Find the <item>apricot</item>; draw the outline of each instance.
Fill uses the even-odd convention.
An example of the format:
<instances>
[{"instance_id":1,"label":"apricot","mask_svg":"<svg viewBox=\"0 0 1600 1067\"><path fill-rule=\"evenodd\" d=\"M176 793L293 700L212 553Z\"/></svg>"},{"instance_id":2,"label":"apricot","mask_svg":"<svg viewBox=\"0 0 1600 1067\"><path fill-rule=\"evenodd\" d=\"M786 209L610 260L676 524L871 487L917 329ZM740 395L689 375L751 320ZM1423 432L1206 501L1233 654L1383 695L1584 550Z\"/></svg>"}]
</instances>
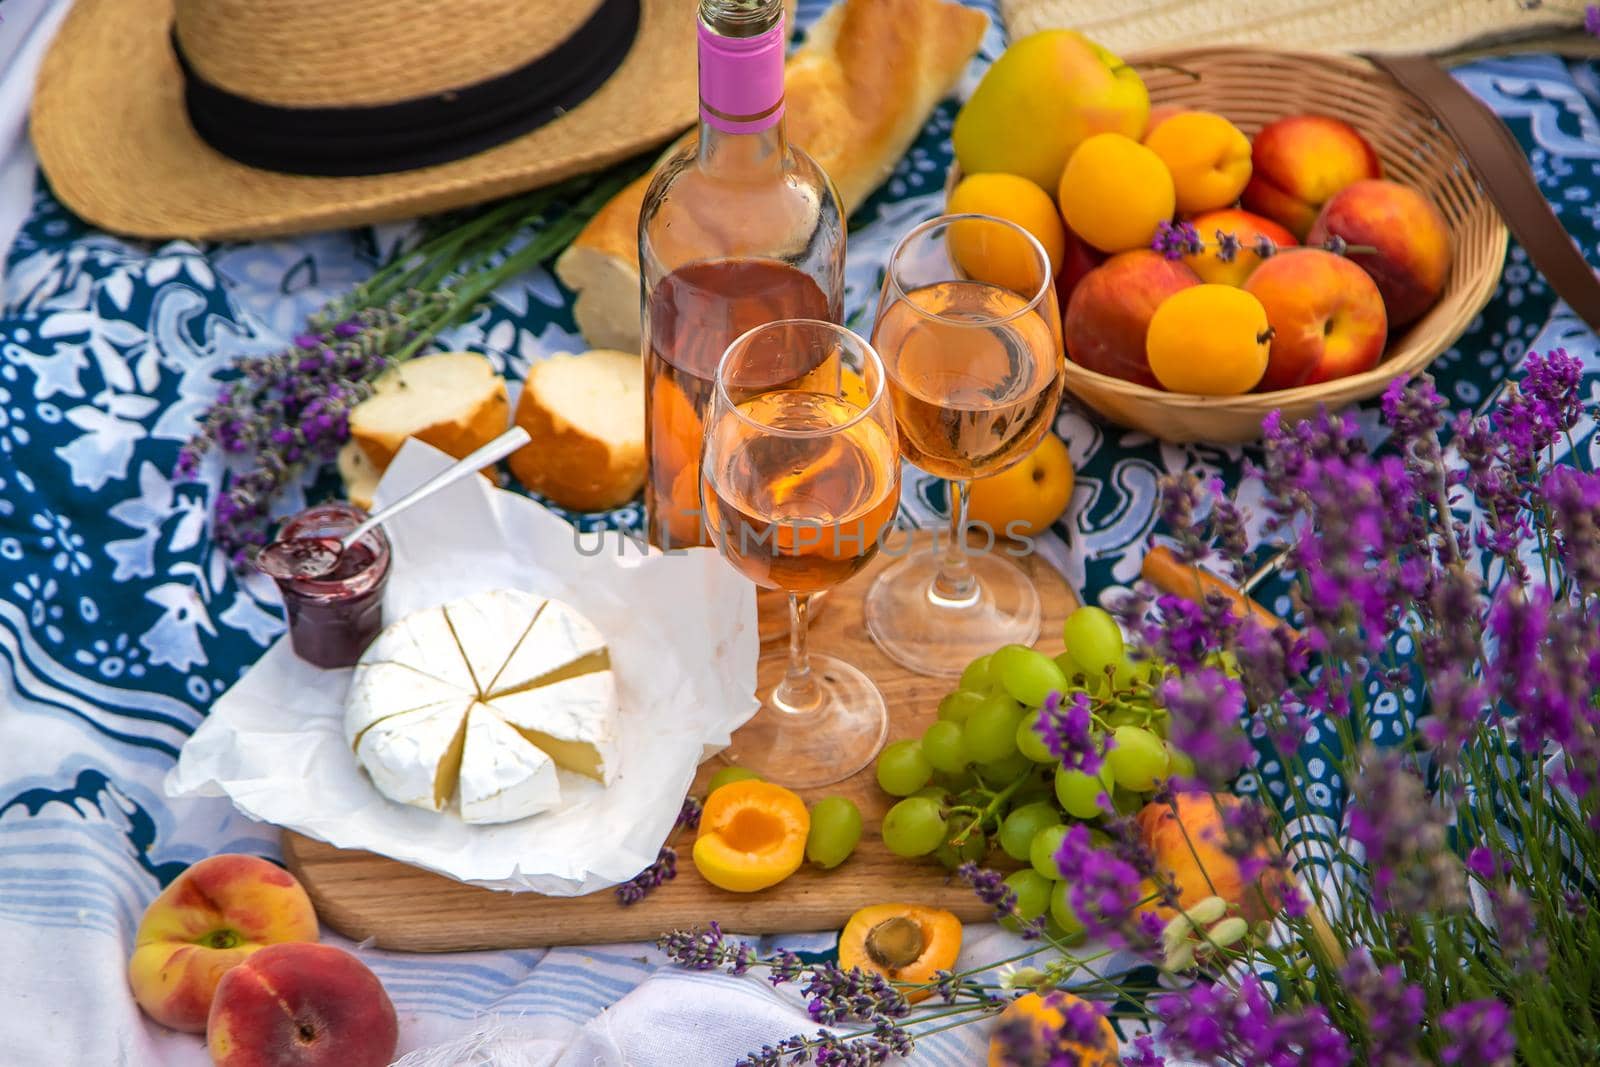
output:
<instances>
[{"instance_id":1,"label":"apricot","mask_svg":"<svg viewBox=\"0 0 1600 1067\"><path fill-rule=\"evenodd\" d=\"M1054 1063L1073 1063L1080 1067L1115 1067L1119 1063L1118 1038L1109 1021L1102 1016L1099 1021L1097 1041L1088 1045L1074 1041L1062 1033L1066 1019L1065 1010L1074 1005L1086 1005L1085 1001L1069 993L1058 991L1043 996L1036 992L1027 993L1011 1002L998 1017L997 1028L1015 1022L1026 1022L1035 1037L1032 1043L1033 1057L1026 1060L1016 1059L998 1035L990 1039L987 1067L1042 1067Z\"/></svg>"},{"instance_id":2,"label":"apricot","mask_svg":"<svg viewBox=\"0 0 1600 1067\"><path fill-rule=\"evenodd\" d=\"M933 983L936 971L953 969L962 944L962 926L958 918L948 911L914 904L892 903L866 907L853 913L841 933L838 944L839 964L847 970L856 967L880 974L894 982L915 985ZM934 993L929 989L906 990L907 999L915 1004Z\"/></svg>"},{"instance_id":3,"label":"apricot","mask_svg":"<svg viewBox=\"0 0 1600 1067\"><path fill-rule=\"evenodd\" d=\"M207 1029L208 1048L215 1067L383 1067L392 1061L398 1041L397 1012L377 976L356 957L335 946L304 943L274 945L263 949L223 976L211 1008Z\"/></svg>"},{"instance_id":4,"label":"apricot","mask_svg":"<svg viewBox=\"0 0 1600 1067\"><path fill-rule=\"evenodd\" d=\"M1148 133L1143 143L1165 163L1172 175L1178 211L1186 213L1204 212L1229 206L1236 201L1250 179L1252 170L1251 142L1237 127L1220 115L1203 111L1187 111L1169 117Z\"/></svg>"},{"instance_id":5,"label":"apricot","mask_svg":"<svg viewBox=\"0 0 1600 1067\"><path fill-rule=\"evenodd\" d=\"M1016 224L1033 236L1043 248L1053 274L1059 270L1065 253L1066 231L1053 200L1042 188L1027 179L1007 174L991 173L966 176L951 193L946 211L951 214L977 213L997 217ZM950 230L951 253L957 265L970 276L1031 297L1042 279L1037 263L1037 255L1022 238L1005 228L960 222Z\"/></svg>"},{"instance_id":6,"label":"apricot","mask_svg":"<svg viewBox=\"0 0 1600 1067\"><path fill-rule=\"evenodd\" d=\"M174 1029L197 1033L205 1031L215 992L224 975L268 944L317 940L320 931L310 898L292 874L269 861L250 855L224 854L204 859L185 870L149 904L141 921L128 967L129 985L138 1004L153 1020Z\"/></svg>"},{"instance_id":7,"label":"apricot","mask_svg":"<svg viewBox=\"0 0 1600 1067\"><path fill-rule=\"evenodd\" d=\"M1115 133L1103 133L1086 139L1070 157L1058 183L1058 200L1067 225L1090 245L1110 254L1149 246L1160 224L1170 220L1175 210L1175 191L1172 174L1157 154L1131 138ZM1178 119L1174 118L1163 124L1163 129Z\"/></svg>"},{"instance_id":8,"label":"apricot","mask_svg":"<svg viewBox=\"0 0 1600 1067\"><path fill-rule=\"evenodd\" d=\"M1153 250L1144 249L1118 254L1085 275L1074 290L1064 316L1064 338L1069 358L1086 369L1151 387L1158 385L1147 360L1146 341L1149 324L1157 308L1172 294L1200 283L1196 274L1181 262L1169 261Z\"/></svg>"},{"instance_id":9,"label":"apricot","mask_svg":"<svg viewBox=\"0 0 1600 1067\"><path fill-rule=\"evenodd\" d=\"M1251 274L1264 260L1252 249L1259 238L1265 237L1280 249L1293 247L1300 244L1294 234L1270 219L1239 209L1225 209L1203 213L1190 221L1206 247L1202 252L1186 255L1183 261L1205 282L1243 286ZM1232 259L1226 261L1218 257L1217 250L1221 240L1218 234L1236 239L1239 247Z\"/></svg>"},{"instance_id":10,"label":"apricot","mask_svg":"<svg viewBox=\"0 0 1600 1067\"><path fill-rule=\"evenodd\" d=\"M1348 259L1370 274L1384 300L1390 329L1404 327L1422 316L1441 296L1452 263L1452 246L1449 226L1435 205L1417 190L1391 181L1369 180L1352 183L1328 201L1307 237L1308 243L1320 244L1330 236L1341 237L1351 245L1372 247L1376 252L1349 252Z\"/></svg>"},{"instance_id":11,"label":"apricot","mask_svg":"<svg viewBox=\"0 0 1600 1067\"><path fill-rule=\"evenodd\" d=\"M1151 370L1162 387L1170 391L1215 396L1241 395L1256 386L1266 369L1271 338L1266 311L1258 299L1237 287L1207 283L1177 292L1160 305L1151 320L1146 345Z\"/></svg>"},{"instance_id":12,"label":"apricot","mask_svg":"<svg viewBox=\"0 0 1600 1067\"><path fill-rule=\"evenodd\" d=\"M1251 922L1272 918L1277 907L1283 876L1269 866L1257 881L1246 881L1237 861L1225 850L1226 833L1221 812L1244 802L1231 794L1181 793L1175 798L1177 813L1165 803L1148 803L1135 818L1143 840L1154 854L1157 866L1177 889L1179 908L1186 910L1213 894L1235 907ZM1157 902L1148 906L1168 922L1178 911ZM1269 856L1264 849L1258 855L1264 862Z\"/></svg>"},{"instance_id":13,"label":"apricot","mask_svg":"<svg viewBox=\"0 0 1600 1067\"><path fill-rule=\"evenodd\" d=\"M1028 456L1000 473L977 479L970 484L968 521L988 527L995 537L1028 538L1044 533L1064 512L1071 499L1076 478L1067 448L1059 436L1049 432Z\"/></svg>"},{"instance_id":14,"label":"apricot","mask_svg":"<svg viewBox=\"0 0 1600 1067\"><path fill-rule=\"evenodd\" d=\"M692 855L697 870L708 883L732 892L755 892L775 884L794 873L802 862L811 820L803 800L789 789L758 779L748 779L723 785L706 799Z\"/></svg>"}]
</instances>

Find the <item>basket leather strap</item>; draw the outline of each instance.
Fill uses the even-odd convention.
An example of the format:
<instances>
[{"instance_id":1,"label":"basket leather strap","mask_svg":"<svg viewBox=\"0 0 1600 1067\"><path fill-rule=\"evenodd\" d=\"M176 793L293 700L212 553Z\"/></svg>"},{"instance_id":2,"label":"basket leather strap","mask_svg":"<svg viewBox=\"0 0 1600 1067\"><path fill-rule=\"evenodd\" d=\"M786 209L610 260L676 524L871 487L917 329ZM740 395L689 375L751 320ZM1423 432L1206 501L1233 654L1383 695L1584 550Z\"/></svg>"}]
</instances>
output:
<instances>
[{"instance_id":1,"label":"basket leather strap","mask_svg":"<svg viewBox=\"0 0 1600 1067\"><path fill-rule=\"evenodd\" d=\"M1484 190L1497 207L1511 232L1527 251L1531 259L1556 292L1590 328L1600 333L1600 280L1550 208L1531 171L1521 147L1499 117L1430 57L1419 55L1367 55L1368 59L1429 107L1459 145Z\"/></svg>"}]
</instances>

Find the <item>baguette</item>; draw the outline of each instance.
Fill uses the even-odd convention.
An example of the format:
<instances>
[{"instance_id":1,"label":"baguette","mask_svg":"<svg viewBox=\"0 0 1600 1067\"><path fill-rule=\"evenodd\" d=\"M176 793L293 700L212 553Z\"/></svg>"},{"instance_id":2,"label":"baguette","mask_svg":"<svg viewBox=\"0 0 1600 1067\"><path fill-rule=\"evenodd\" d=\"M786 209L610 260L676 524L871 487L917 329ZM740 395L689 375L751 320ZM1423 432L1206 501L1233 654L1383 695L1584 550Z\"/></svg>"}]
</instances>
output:
<instances>
[{"instance_id":1,"label":"baguette","mask_svg":"<svg viewBox=\"0 0 1600 1067\"><path fill-rule=\"evenodd\" d=\"M373 393L350 411L350 434L379 473L385 470L408 436L416 438L460 459L508 429L510 409L506 384L486 357L471 353L441 353L412 358L385 371L375 382Z\"/></svg>"},{"instance_id":2,"label":"baguette","mask_svg":"<svg viewBox=\"0 0 1600 1067\"><path fill-rule=\"evenodd\" d=\"M787 131L791 142L808 152L832 178L847 213L855 210L890 174L940 100L951 91L977 49L989 22L984 13L947 0L840 0L812 26L804 44L788 60L785 77ZM617 194L589 223L557 261L556 274L576 295L574 315L586 340L597 348L640 352L638 220L651 175L647 174Z\"/></svg>"},{"instance_id":3,"label":"baguette","mask_svg":"<svg viewBox=\"0 0 1600 1067\"><path fill-rule=\"evenodd\" d=\"M569 509L592 511L617 507L631 500L643 488L646 472L644 445L642 363L639 355L598 349L579 356L559 354L531 365L516 409L515 422L528 431L532 442L512 454L508 462L511 471L525 487Z\"/></svg>"}]
</instances>

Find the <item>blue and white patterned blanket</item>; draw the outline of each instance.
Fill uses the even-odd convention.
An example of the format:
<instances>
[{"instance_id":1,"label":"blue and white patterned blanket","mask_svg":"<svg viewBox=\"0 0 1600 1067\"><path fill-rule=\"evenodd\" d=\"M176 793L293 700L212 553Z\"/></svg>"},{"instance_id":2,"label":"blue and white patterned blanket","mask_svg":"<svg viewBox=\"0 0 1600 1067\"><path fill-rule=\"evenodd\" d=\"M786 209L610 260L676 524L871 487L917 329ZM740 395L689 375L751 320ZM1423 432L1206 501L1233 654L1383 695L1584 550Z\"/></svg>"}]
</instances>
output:
<instances>
[{"instance_id":1,"label":"blue and white patterned blanket","mask_svg":"<svg viewBox=\"0 0 1600 1067\"><path fill-rule=\"evenodd\" d=\"M222 801L168 801L160 785L178 749L211 703L282 631L272 589L236 579L206 539L209 486L171 480L174 456L236 357L281 348L310 311L363 277L405 231L393 226L283 240L205 245L131 242L97 232L75 219L33 180L25 142L9 140L25 112L29 74L64 0L11 0L0 17L0 243L21 222L0 277L0 957L0 1062L19 1065L204 1064L201 1042L145 1022L128 993L122 973L142 907L187 864L222 850L277 855L275 831L246 821ZM493 1058L458 1049L421 1062L669 1064L730 1062L745 1049L807 1027L793 1003L755 982L661 971L643 946L429 956L363 951L400 1009L403 1051L461 1039L499 1044ZM1244 453L1236 448L1167 445L1099 426L1067 407L1057 422L1080 472L1076 497L1049 550L1071 581L1093 597L1135 579L1161 474L1186 469L1235 479ZM1473 64L1457 74L1513 126L1551 203L1594 263L1600 256L1600 68L1529 57ZM1460 406L1481 406L1530 348L1567 347L1600 375L1595 338L1559 304L1516 246L1493 304L1435 367L1443 392ZM870 317L879 271L894 237L939 209L954 103L943 105L888 183L853 219L847 313ZM490 307L446 338L450 346L484 351L512 378L549 353L580 348L563 291L542 272L502 291ZM944 1035L925 1043L916 1062L971 1063L976 1036ZM908 510L926 519L943 509L942 492L925 477L908 482ZM1320 782L1311 797L1336 812L1338 783ZM634 507L581 521L636 523ZM971 956L984 956L993 936L976 931ZM802 0L802 26L826 5ZM983 48L991 59L1001 45L995 30Z\"/></svg>"}]
</instances>

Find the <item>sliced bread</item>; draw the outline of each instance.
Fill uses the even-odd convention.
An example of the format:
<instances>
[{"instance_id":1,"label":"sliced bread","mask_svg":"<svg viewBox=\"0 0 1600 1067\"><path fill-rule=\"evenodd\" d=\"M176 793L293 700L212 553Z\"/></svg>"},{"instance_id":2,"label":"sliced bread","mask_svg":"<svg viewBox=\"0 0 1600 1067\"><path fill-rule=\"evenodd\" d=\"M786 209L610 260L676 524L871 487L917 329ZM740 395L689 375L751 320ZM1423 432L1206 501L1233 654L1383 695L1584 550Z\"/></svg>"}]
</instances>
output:
<instances>
[{"instance_id":1,"label":"sliced bread","mask_svg":"<svg viewBox=\"0 0 1600 1067\"><path fill-rule=\"evenodd\" d=\"M508 429L510 408L506 383L485 356L471 353L444 353L415 357L384 372L375 382L373 394L350 411L350 434L377 471L384 471L407 437L414 437L456 458L462 458Z\"/></svg>"},{"instance_id":2,"label":"sliced bread","mask_svg":"<svg viewBox=\"0 0 1600 1067\"><path fill-rule=\"evenodd\" d=\"M636 354L599 349L580 355L560 354L531 365L516 409L515 422L529 432L532 442L509 457L510 470L524 486L563 507L579 510L598 510L621 506L641 490L647 469L644 445L642 361Z\"/></svg>"}]
</instances>

